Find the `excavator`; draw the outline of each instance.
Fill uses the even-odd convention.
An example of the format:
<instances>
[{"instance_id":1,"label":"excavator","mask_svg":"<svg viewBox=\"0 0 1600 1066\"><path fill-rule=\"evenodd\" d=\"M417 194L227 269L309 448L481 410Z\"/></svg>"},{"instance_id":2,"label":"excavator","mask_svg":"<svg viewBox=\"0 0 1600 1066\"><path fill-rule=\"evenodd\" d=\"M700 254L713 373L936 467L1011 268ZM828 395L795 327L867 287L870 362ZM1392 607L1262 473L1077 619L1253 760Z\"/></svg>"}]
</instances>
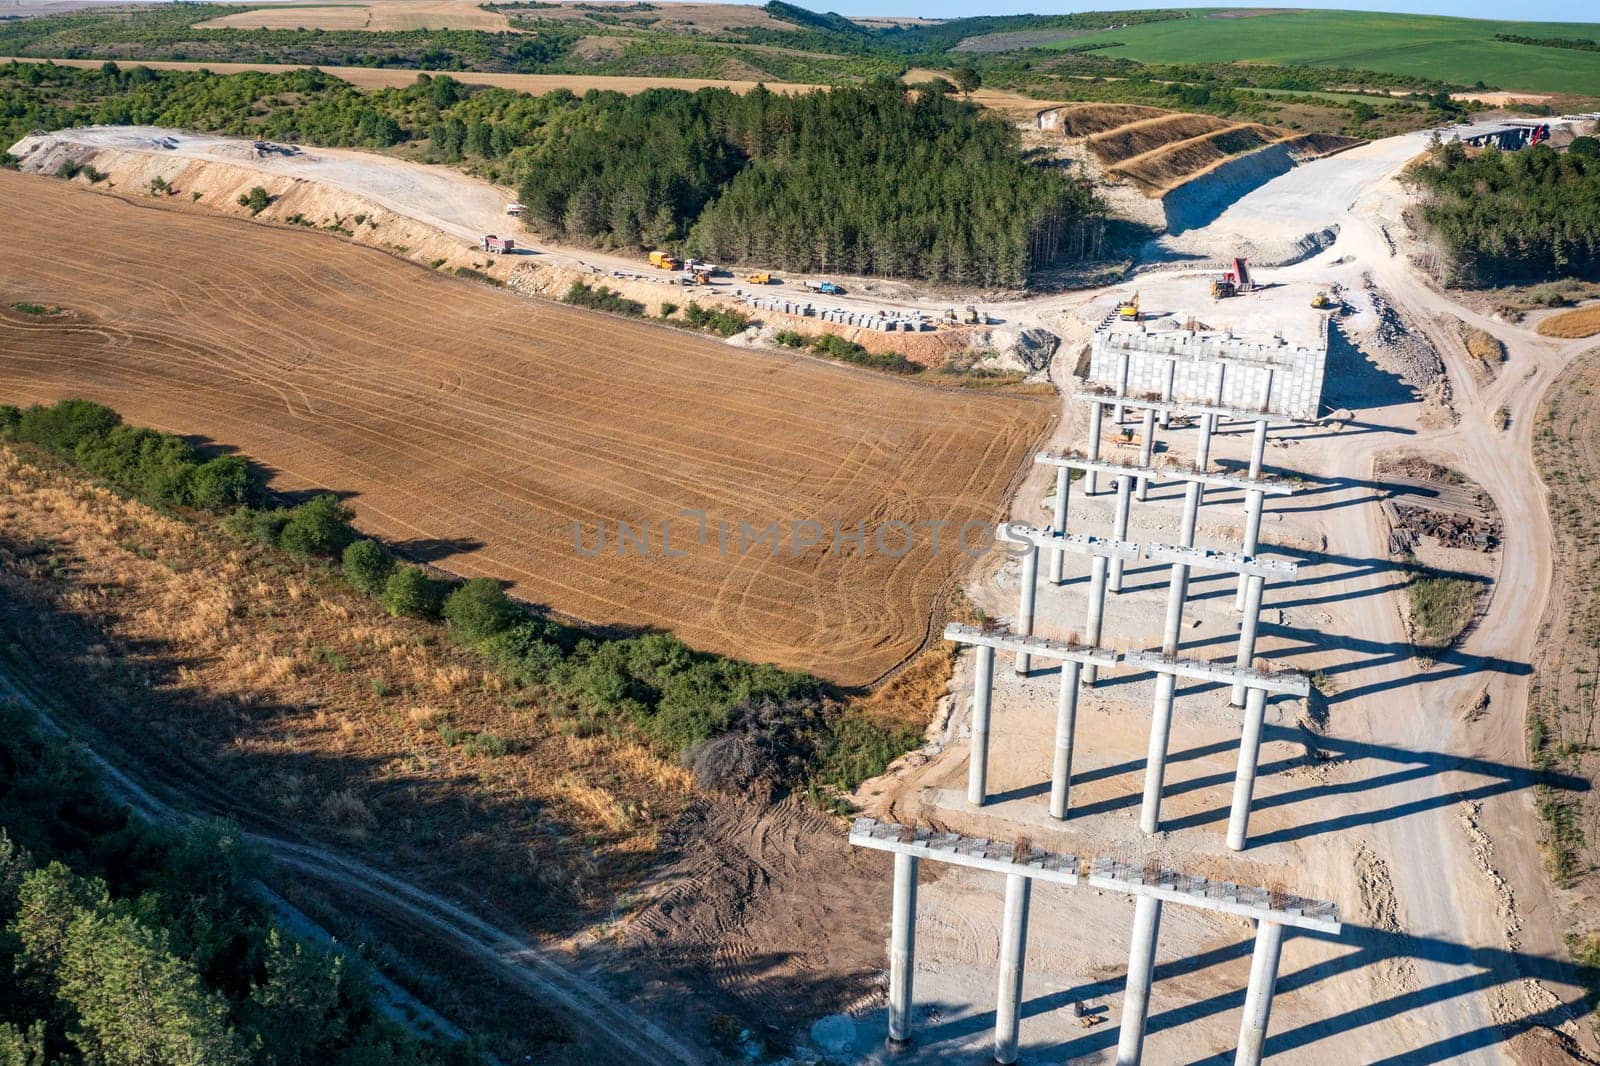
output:
<instances>
[{"instance_id":1,"label":"excavator","mask_svg":"<svg viewBox=\"0 0 1600 1066\"><path fill-rule=\"evenodd\" d=\"M1139 293L1136 291L1130 300L1120 303L1117 308L1117 312L1120 318L1127 321L1138 322L1142 320L1139 302Z\"/></svg>"}]
</instances>

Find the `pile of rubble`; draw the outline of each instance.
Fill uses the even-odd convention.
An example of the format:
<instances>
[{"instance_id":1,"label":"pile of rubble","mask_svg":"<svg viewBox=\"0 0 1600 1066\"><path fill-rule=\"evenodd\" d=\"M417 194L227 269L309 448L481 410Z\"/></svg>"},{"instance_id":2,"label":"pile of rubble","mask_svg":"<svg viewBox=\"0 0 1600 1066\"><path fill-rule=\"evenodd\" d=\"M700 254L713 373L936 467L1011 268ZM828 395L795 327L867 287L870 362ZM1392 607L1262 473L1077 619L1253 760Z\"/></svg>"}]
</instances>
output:
<instances>
[{"instance_id":1,"label":"pile of rubble","mask_svg":"<svg viewBox=\"0 0 1600 1066\"><path fill-rule=\"evenodd\" d=\"M1499 520L1443 513L1404 504L1389 504L1391 511L1391 527L1397 540L1410 540L1409 547L1414 547L1418 537L1425 536L1433 538L1445 547L1491 552L1499 548L1502 536L1502 529Z\"/></svg>"}]
</instances>

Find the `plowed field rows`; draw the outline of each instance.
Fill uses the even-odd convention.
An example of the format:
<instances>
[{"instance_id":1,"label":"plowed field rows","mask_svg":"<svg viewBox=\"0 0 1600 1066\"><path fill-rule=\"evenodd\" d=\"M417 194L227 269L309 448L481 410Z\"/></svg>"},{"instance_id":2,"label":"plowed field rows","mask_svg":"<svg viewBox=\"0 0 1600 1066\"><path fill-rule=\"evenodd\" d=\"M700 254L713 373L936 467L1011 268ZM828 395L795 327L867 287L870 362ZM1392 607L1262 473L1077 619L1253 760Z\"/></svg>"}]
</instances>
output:
<instances>
[{"instance_id":1,"label":"plowed field rows","mask_svg":"<svg viewBox=\"0 0 1600 1066\"><path fill-rule=\"evenodd\" d=\"M271 465L274 488L347 491L362 526L456 572L512 580L519 595L590 622L670 628L701 648L805 669L848 685L875 680L922 644L944 585L969 561L947 543L964 520L994 518L1013 474L1052 416L1044 400L933 389L798 357L741 351L693 335L538 302L448 278L327 236L252 224L88 193L58 181L0 171L0 401L26 403L79 395L115 406L131 421L226 442ZM845 526L950 521L944 551L932 552L925 532L903 557L824 544L790 555L790 530L809 519L830 530L836 519ZM765 546L717 545L716 522L779 523L787 542L775 558ZM652 556L617 556L615 521L652 527ZM573 548L574 520L591 550L600 521L613 532L604 554L586 558ZM17 302L64 306L70 316L32 316L10 309ZM703 545L684 509L706 512L712 532ZM662 557L659 525L672 518L674 556Z\"/></svg>"}]
</instances>

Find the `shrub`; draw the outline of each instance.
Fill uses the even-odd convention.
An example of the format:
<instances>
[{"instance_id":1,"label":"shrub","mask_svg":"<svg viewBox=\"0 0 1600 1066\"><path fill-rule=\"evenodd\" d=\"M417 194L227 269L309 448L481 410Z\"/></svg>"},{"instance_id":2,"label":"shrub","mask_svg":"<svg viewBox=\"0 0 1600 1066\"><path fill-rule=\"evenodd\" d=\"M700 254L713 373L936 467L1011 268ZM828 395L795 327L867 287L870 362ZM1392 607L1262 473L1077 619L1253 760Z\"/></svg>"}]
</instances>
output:
<instances>
[{"instance_id":1,"label":"shrub","mask_svg":"<svg viewBox=\"0 0 1600 1066\"><path fill-rule=\"evenodd\" d=\"M463 750L468 754L492 757L501 757L507 754L509 746L503 738L493 733L483 732L474 734L467 739L463 746Z\"/></svg>"},{"instance_id":2,"label":"shrub","mask_svg":"<svg viewBox=\"0 0 1600 1066\"><path fill-rule=\"evenodd\" d=\"M278 546L282 532L289 520L289 512L281 507L267 510L250 512L247 528L249 538L269 546Z\"/></svg>"},{"instance_id":3,"label":"shrub","mask_svg":"<svg viewBox=\"0 0 1600 1066\"><path fill-rule=\"evenodd\" d=\"M248 209L253 217L258 215L273 202L274 198L262 186L255 186L247 194L241 195L238 199L238 203Z\"/></svg>"},{"instance_id":4,"label":"shrub","mask_svg":"<svg viewBox=\"0 0 1600 1066\"><path fill-rule=\"evenodd\" d=\"M774 341L781 346L798 349L812 346L817 339L813 336L807 335L791 329L784 329L774 335Z\"/></svg>"},{"instance_id":5,"label":"shrub","mask_svg":"<svg viewBox=\"0 0 1600 1066\"><path fill-rule=\"evenodd\" d=\"M438 618L445 590L444 583L432 579L418 566L404 566L395 570L386 581L381 599L382 605L392 615L398 617L411 617L430 620Z\"/></svg>"},{"instance_id":6,"label":"shrub","mask_svg":"<svg viewBox=\"0 0 1600 1066\"><path fill-rule=\"evenodd\" d=\"M680 309L678 304L668 301L663 301L659 307L659 317L664 319L669 318Z\"/></svg>"},{"instance_id":7,"label":"shrub","mask_svg":"<svg viewBox=\"0 0 1600 1066\"><path fill-rule=\"evenodd\" d=\"M468 580L451 592L444 602L442 613L454 636L465 644L475 646L511 625L517 615L517 609L497 582L491 579L481 577Z\"/></svg>"},{"instance_id":8,"label":"shrub","mask_svg":"<svg viewBox=\"0 0 1600 1066\"><path fill-rule=\"evenodd\" d=\"M337 554L356 537L352 526L353 512L332 494L320 494L292 509L278 537L278 544L292 554L302 558L314 556L327 557Z\"/></svg>"},{"instance_id":9,"label":"shrub","mask_svg":"<svg viewBox=\"0 0 1600 1066\"><path fill-rule=\"evenodd\" d=\"M221 456L196 466L189 479L189 501L193 506L219 513L232 506L248 502L254 494L254 487L247 460L240 456Z\"/></svg>"},{"instance_id":10,"label":"shrub","mask_svg":"<svg viewBox=\"0 0 1600 1066\"><path fill-rule=\"evenodd\" d=\"M102 405L81 399L67 399L50 406L34 405L21 412L16 431L18 439L38 444L60 455L69 456L82 440L105 436L122 421L116 412Z\"/></svg>"},{"instance_id":11,"label":"shrub","mask_svg":"<svg viewBox=\"0 0 1600 1066\"><path fill-rule=\"evenodd\" d=\"M691 300L684 309L684 320L690 326L707 330L726 338L742 332L750 326L751 318L739 312L718 308L704 308Z\"/></svg>"},{"instance_id":12,"label":"shrub","mask_svg":"<svg viewBox=\"0 0 1600 1066\"><path fill-rule=\"evenodd\" d=\"M388 579L394 569L394 558L380 543L370 539L362 539L353 542L344 549L342 560L342 574L356 590L368 596L378 596L382 594Z\"/></svg>"},{"instance_id":13,"label":"shrub","mask_svg":"<svg viewBox=\"0 0 1600 1066\"><path fill-rule=\"evenodd\" d=\"M581 281L574 281L565 296L564 301L577 306L635 316L642 316L646 308L643 303L625 297L604 285L593 287Z\"/></svg>"}]
</instances>

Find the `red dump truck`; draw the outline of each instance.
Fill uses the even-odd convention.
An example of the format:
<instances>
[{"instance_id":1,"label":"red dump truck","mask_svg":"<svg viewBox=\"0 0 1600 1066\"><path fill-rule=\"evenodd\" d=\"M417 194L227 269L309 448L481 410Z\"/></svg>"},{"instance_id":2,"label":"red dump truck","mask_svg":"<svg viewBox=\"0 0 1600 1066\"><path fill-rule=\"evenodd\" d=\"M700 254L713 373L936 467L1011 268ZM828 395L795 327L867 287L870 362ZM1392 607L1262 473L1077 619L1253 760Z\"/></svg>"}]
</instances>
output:
<instances>
[{"instance_id":1,"label":"red dump truck","mask_svg":"<svg viewBox=\"0 0 1600 1066\"><path fill-rule=\"evenodd\" d=\"M516 247L513 239L508 237L501 237L491 234L483 237L483 251L491 253L509 253Z\"/></svg>"}]
</instances>

